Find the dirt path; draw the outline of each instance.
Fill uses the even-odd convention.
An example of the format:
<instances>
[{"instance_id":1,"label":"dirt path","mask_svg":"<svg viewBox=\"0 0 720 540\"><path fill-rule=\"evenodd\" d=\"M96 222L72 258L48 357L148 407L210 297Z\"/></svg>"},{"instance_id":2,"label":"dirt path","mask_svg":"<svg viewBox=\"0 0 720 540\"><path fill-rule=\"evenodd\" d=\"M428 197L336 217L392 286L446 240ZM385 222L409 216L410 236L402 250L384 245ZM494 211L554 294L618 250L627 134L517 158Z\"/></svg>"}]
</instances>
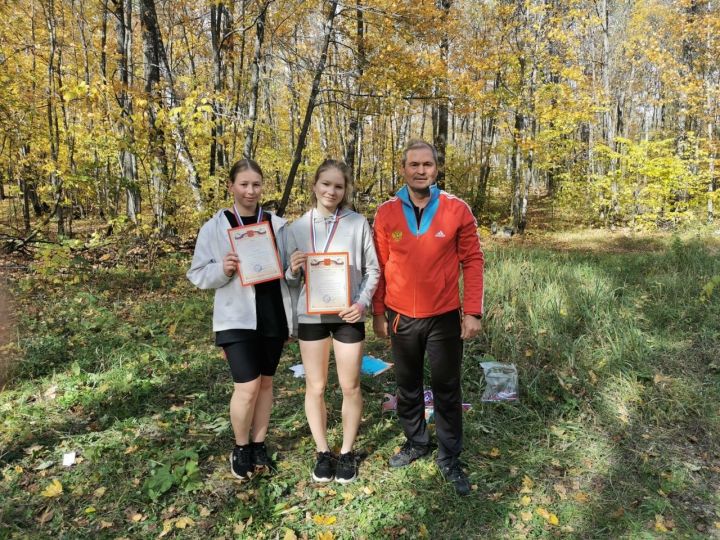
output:
<instances>
[{"instance_id":1,"label":"dirt path","mask_svg":"<svg viewBox=\"0 0 720 540\"><path fill-rule=\"evenodd\" d=\"M11 297L8 291L8 286L6 280L0 274L0 391L4 388L7 378L12 358L11 350L10 346L16 338L15 324L15 313Z\"/></svg>"}]
</instances>

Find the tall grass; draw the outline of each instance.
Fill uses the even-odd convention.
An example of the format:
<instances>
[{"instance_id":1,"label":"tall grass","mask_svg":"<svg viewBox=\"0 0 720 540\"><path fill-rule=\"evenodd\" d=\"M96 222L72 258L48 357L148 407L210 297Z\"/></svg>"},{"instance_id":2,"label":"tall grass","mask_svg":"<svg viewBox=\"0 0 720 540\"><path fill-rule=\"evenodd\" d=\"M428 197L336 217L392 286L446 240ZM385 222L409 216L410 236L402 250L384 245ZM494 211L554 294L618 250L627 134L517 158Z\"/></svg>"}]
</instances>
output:
<instances>
[{"instance_id":1,"label":"tall grass","mask_svg":"<svg viewBox=\"0 0 720 540\"><path fill-rule=\"evenodd\" d=\"M193 290L183 277L185 260L166 259L153 271L139 275L128 269L106 270L61 287L41 275L28 278L19 299L27 314L21 325L23 362L15 373L14 386L0 395L1 432L0 437L0 536L116 537L151 538L170 527L165 536L270 538L331 533L337 538L523 538L527 537L632 538L672 534L689 538L715 535L720 514L719 398L720 300L702 298L702 287L720 271L720 260L699 242L676 241L652 252L611 253L494 246L486 252L486 314L482 336L465 346L464 399L474 405L465 415L465 459L475 489L469 498L456 498L430 459L399 471L389 470L385 462L403 440L396 419L379 411L384 392L394 392L392 373L362 382L366 402L358 449L364 456L358 481L347 486L318 486L309 481L314 447L303 413L303 380L292 378L287 366L299 362L297 346L289 346L276 378L276 400L269 443L279 456L279 473L240 486L227 473L227 453L232 441L226 410L230 389L228 370L211 341L211 295ZM515 403L482 403L483 379L479 363L489 356L519 366L522 399ZM328 386L330 441L339 446L341 392L334 376ZM168 470L181 471L162 495L152 495L146 488ZM187 449L196 452L200 486L176 456ZM70 469L59 466L63 453L75 449L84 460ZM54 477L64 485L60 497L46 498L41 493ZM386 342L370 339L367 349L390 360ZM194 521L183 530L174 525L181 516Z\"/></svg>"}]
</instances>

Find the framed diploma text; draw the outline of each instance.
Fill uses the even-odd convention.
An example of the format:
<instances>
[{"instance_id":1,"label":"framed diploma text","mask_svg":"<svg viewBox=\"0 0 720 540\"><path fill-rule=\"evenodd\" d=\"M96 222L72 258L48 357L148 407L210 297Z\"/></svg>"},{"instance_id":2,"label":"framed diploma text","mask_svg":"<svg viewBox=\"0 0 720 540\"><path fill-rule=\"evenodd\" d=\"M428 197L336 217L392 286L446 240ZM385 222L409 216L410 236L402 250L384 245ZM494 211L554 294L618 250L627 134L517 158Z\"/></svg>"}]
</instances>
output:
<instances>
[{"instance_id":1,"label":"framed diploma text","mask_svg":"<svg viewBox=\"0 0 720 540\"><path fill-rule=\"evenodd\" d=\"M336 314L350 306L350 285L349 254L344 252L308 253L306 262L305 273L307 309L307 314Z\"/></svg>"},{"instance_id":2,"label":"framed diploma text","mask_svg":"<svg viewBox=\"0 0 720 540\"><path fill-rule=\"evenodd\" d=\"M269 222L260 222L260 223L228 229L232 249L239 257L238 272L242 285L247 286L282 278L282 267Z\"/></svg>"}]
</instances>

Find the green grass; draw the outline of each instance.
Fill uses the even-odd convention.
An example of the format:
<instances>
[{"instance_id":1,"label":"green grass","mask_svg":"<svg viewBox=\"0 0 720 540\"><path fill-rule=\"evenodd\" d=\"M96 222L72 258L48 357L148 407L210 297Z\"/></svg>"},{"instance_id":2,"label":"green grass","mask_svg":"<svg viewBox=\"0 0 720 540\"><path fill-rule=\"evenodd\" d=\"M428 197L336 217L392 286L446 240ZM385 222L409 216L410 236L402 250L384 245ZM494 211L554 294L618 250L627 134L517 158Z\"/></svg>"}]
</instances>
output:
<instances>
[{"instance_id":1,"label":"green grass","mask_svg":"<svg viewBox=\"0 0 720 540\"><path fill-rule=\"evenodd\" d=\"M396 419L379 411L384 392L393 392L392 372L362 382L366 405L357 448L365 454L358 481L347 486L318 486L309 481L314 447L303 413L302 379L293 379L288 367L299 362L296 344L288 347L278 372L269 446L279 452L279 473L240 485L228 473L227 457L232 440L226 407L231 387L226 365L211 342L211 294L197 291L184 279L186 257L162 257L151 272L123 268L91 270L91 264L76 266L73 280L63 273L32 274L20 284L22 362L15 371L13 386L0 395L0 537L147 538L168 537L256 538L315 537L330 533L336 538L650 538L662 537L703 538L720 536L720 294L702 297L703 287L720 273L720 259L699 240L659 241L654 237L651 251L643 252L640 239L626 252L491 245L486 251L486 315L482 336L465 347L464 396L474 407L465 414L465 459L475 489L468 498L457 498L429 459L401 471L389 470L385 462L403 440ZM522 399L516 403L482 404L483 379L479 364L487 355L519 366ZM340 389L334 377L327 391L331 442L339 444ZM367 350L390 360L386 342L368 339ZM61 465L63 452L76 451L83 460L69 469ZM41 494L56 479L64 491L54 498Z\"/></svg>"}]
</instances>

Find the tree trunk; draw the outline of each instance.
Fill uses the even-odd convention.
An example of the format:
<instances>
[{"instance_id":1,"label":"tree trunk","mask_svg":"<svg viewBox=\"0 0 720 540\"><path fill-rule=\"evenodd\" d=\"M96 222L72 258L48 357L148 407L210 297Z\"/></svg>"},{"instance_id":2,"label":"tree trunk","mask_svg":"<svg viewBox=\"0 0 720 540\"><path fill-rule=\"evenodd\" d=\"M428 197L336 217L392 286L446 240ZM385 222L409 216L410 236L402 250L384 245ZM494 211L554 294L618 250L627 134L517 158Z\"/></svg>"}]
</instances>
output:
<instances>
[{"instance_id":1,"label":"tree trunk","mask_svg":"<svg viewBox=\"0 0 720 540\"><path fill-rule=\"evenodd\" d=\"M135 139L132 121L133 107L133 101L129 89L131 82L130 59L132 51L132 0L112 0L116 19L116 31L117 39L116 48L118 67L119 85L118 100L121 110L121 116L116 128L120 140L124 142L119 153L120 173L122 181L120 189L124 189L126 201L126 211L129 218L133 223L137 223L141 210L141 196L140 187L138 182L137 157L131 150L135 144Z\"/></svg>"},{"instance_id":2,"label":"tree trunk","mask_svg":"<svg viewBox=\"0 0 720 540\"><path fill-rule=\"evenodd\" d=\"M257 106L260 82L260 63L264 38L265 24L269 2L264 2L261 7L256 22L256 34L254 46L254 54L251 66L251 96L248 108L248 125L245 136L245 140L243 148L243 156L246 158L252 158L253 139L257 120Z\"/></svg>"},{"instance_id":3,"label":"tree trunk","mask_svg":"<svg viewBox=\"0 0 720 540\"><path fill-rule=\"evenodd\" d=\"M331 36L333 31L333 24L336 16L338 0L331 1L329 10L325 25L324 37L319 61L316 68L303 122L295 149L291 166L286 182L283 195L277 213L280 217L283 215L288 204L296 174L301 161L306 142L307 134L311 123L313 111L316 105L316 101L320 86L321 79L324 72L327 58L327 54Z\"/></svg>"},{"instance_id":4,"label":"tree trunk","mask_svg":"<svg viewBox=\"0 0 720 540\"><path fill-rule=\"evenodd\" d=\"M149 148L151 156L150 177L150 184L153 190L153 207L155 226L162 236L169 233L170 229L167 218L172 216L173 210L169 200L169 185L168 162L165 146L165 134L163 128L157 122L157 112L164 107L159 87L160 77L161 51L161 40L155 8L154 0L141 0L141 9L142 33L143 37L145 90L147 102Z\"/></svg>"},{"instance_id":5,"label":"tree trunk","mask_svg":"<svg viewBox=\"0 0 720 540\"><path fill-rule=\"evenodd\" d=\"M434 145L437 151L438 157L438 172L436 180L438 188L445 189L445 160L448 137L448 116L449 112L448 101L448 68L449 48L450 42L446 26L452 4L452 0L437 0L437 5L442 11L443 32L440 44L440 57L443 67L444 73L442 78L436 85L435 89L438 100L433 114L436 118L434 138Z\"/></svg>"},{"instance_id":6,"label":"tree trunk","mask_svg":"<svg viewBox=\"0 0 720 540\"><path fill-rule=\"evenodd\" d=\"M57 235L62 236L66 233L64 212L62 202L64 195L63 182L57 171L60 171L59 155L60 137L56 106L56 95L58 91L56 84L56 59L59 53L58 48L55 13L54 12L54 0L49 0L46 6L46 23L48 28L50 49L48 58L47 79L48 85L47 110L48 130L50 149L50 154L54 170L50 173L50 180L57 203L55 207L55 216L57 220Z\"/></svg>"},{"instance_id":7,"label":"tree trunk","mask_svg":"<svg viewBox=\"0 0 720 540\"><path fill-rule=\"evenodd\" d=\"M213 54L213 84L216 97L212 103L212 120L209 171L210 176L214 176L218 168L227 168L226 150L223 138L225 131L225 126L223 118L225 110L223 102L219 97L225 89L225 76L226 70L224 60L225 42L231 35L231 16L227 7L223 2L210 5L210 19L211 39ZM207 198L211 199L215 196L211 192Z\"/></svg>"}]
</instances>

